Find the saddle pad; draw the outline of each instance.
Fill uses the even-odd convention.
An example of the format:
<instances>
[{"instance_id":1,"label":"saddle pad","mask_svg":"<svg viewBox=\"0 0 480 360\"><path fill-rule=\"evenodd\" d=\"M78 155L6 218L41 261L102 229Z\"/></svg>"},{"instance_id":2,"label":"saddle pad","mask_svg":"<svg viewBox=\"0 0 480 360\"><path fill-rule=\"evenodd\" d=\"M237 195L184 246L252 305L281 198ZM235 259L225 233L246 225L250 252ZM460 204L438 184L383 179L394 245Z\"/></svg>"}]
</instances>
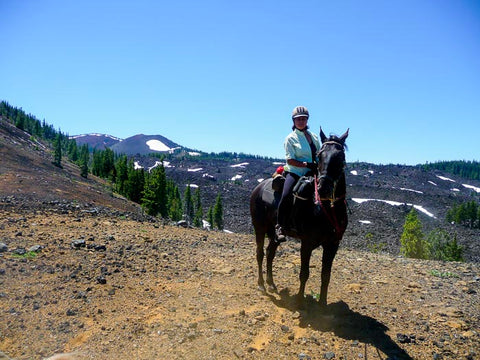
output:
<instances>
[{"instance_id":1,"label":"saddle pad","mask_svg":"<svg viewBox=\"0 0 480 360\"><path fill-rule=\"evenodd\" d=\"M279 191L274 191L272 187L272 179L267 179L262 192L262 199L266 204L276 208L278 207L278 204L281 198L281 192Z\"/></svg>"}]
</instances>

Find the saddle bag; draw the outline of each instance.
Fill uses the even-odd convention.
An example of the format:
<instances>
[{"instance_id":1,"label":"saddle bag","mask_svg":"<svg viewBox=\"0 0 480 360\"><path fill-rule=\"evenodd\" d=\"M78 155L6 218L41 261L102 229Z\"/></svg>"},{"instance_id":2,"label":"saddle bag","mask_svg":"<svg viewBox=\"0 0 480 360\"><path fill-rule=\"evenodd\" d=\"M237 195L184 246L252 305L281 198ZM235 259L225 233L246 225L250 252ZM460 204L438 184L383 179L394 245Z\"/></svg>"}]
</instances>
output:
<instances>
[{"instance_id":1,"label":"saddle bag","mask_svg":"<svg viewBox=\"0 0 480 360\"><path fill-rule=\"evenodd\" d=\"M302 176L297 182L292 191L293 194L295 198L303 200L313 199L314 192L315 182L314 178L310 176Z\"/></svg>"}]
</instances>

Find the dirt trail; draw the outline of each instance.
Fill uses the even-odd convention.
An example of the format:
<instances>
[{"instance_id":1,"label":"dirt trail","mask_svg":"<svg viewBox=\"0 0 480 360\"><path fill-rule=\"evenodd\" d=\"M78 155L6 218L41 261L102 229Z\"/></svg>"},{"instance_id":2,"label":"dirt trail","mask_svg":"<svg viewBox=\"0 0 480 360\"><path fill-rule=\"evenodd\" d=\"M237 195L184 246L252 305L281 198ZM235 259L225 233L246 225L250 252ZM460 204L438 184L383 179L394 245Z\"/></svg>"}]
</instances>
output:
<instances>
[{"instance_id":1,"label":"dirt trail","mask_svg":"<svg viewBox=\"0 0 480 360\"><path fill-rule=\"evenodd\" d=\"M255 247L251 236L192 230L120 218L93 216L87 213L65 214L48 213L22 214L0 211L0 242L7 246L0 254L0 352L13 359L41 359L60 353L76 353L70 359L234 359L238 358L287 359L480 359L480 270L478 264L423 261L341 249L334 262L327 310L321 310L315 299L320 287L321 250L316 250L312 258L310 279L307 285L306 310L295 309L293 298L298 286L299 245L294 239L282 245L273 269L279 294L261 294L256 287ZM29 249L38 244L42 249Z\"/></svg>"}]
</instances>

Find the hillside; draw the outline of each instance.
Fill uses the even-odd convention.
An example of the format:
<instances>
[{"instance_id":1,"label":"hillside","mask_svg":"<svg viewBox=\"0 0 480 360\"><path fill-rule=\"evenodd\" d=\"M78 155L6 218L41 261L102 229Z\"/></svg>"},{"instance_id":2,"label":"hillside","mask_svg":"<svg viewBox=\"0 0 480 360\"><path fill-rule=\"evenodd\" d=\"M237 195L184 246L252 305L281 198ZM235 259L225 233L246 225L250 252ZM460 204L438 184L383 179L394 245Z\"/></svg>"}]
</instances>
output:
<instances>
[{"instance_id":1,"label":"hillside","mask_svg":"<svg viewBox=\"0 0 480 360\"><path fill-rule=\"evenodd\" d=\"M438 171L424 171L421 167L394 165L376 165L361 163L348 163L346 171L348 188L347 199L351 213L348 227L341 246L360 249L379 248L392 254L399 254L399 242L406 216L412 205L419 207L419 217L423 224L425 234L435 228L443 228L452 234L456 234L459 241L465 248L465 256L470 261L480 261L480 229L470 229L446 223L445 218L447 210L456 204L472 200L480 201L480 181L466 180L453 175ZM221 193L225 201L225 218L226 228L235 232L252 233L248 207L249 195L260 179L270 177L280 163L272 160L253 158L242 158L230 160L195 157L196 156L171 156L166 163L167 175L183 186L190 185L200 187L204 198L203 203L209 205L213 204L216 194ZM137 157L137 163L147 168L154 166L159 158Z\"/></svg>"},{"instance_id":2,"label":"hillside","mask_svg":"<svg viewBox=\"0 0 480 360\"><path fill-rule=\"evenodd\" d=\"M205 205L220 191L224 196L226 226L237 234L180 228L143 215L139 206L113 194L106 183L94 177L81 178L77 167L65 162L63 170L53 166L51 150L24 132L0 120L0 346L0 359L41 359L67 352L63 359L148 359L160 358L207 359L293 359L387 359L477 359L480 345L480 302L480 268L478 263L448 263L405 259L394 254L407 207L360 199L388 199L422 205L438 218L420 214L426 226L437 226L446 206L459 199L475 198L475 194L463 187L461 179L441 180L447 176L410 167L349 164L348 175L351 225L334 263L327 309L320 309L315 300L320 284L321 250L315 250L312 260L305 309L295 308L293 297L298 288L299 244L293 239L279 248L274 270L279 293L264 294L257 291L255 251L246 205L249 193L260 178L270 176L277 165L266 159L239 159L235 161L186 156L171 159L166 171L181 184L194 184L205 188ZM392 254L369 253L365 237L370 231L376 241L390 241ZM159 159L141 157L138 161L151 166Z\"/></svg>"}]
</instances>

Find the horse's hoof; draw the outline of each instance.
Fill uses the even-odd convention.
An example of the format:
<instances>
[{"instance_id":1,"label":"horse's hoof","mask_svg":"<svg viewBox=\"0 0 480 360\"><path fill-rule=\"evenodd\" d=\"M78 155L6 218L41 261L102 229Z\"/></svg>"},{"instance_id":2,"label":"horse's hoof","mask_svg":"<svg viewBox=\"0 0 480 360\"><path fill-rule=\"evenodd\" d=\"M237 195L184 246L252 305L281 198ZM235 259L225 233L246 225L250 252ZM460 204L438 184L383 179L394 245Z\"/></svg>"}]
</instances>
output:
<instances>
[{"instance_id":1,"label":"horse's hoof","mask_svg":"<svg viewBox=\"0 0 480 360\"><path fill-rule=\"evenodd\" d=\"M318 302L321 309L326 309L327 307L327 301L325 300L320 299Z\"/></svg>"},{"instance_id":2,"label":"horse's hoof","mask_svg":"<svg viewBox=\"0 0 480 360\"><path fill-rule=\"evenodd\" d=\"M258 288L259 291L263 293L266 293L266 289L263 285L259 285Z\"/></svg>"}]
</instances>

